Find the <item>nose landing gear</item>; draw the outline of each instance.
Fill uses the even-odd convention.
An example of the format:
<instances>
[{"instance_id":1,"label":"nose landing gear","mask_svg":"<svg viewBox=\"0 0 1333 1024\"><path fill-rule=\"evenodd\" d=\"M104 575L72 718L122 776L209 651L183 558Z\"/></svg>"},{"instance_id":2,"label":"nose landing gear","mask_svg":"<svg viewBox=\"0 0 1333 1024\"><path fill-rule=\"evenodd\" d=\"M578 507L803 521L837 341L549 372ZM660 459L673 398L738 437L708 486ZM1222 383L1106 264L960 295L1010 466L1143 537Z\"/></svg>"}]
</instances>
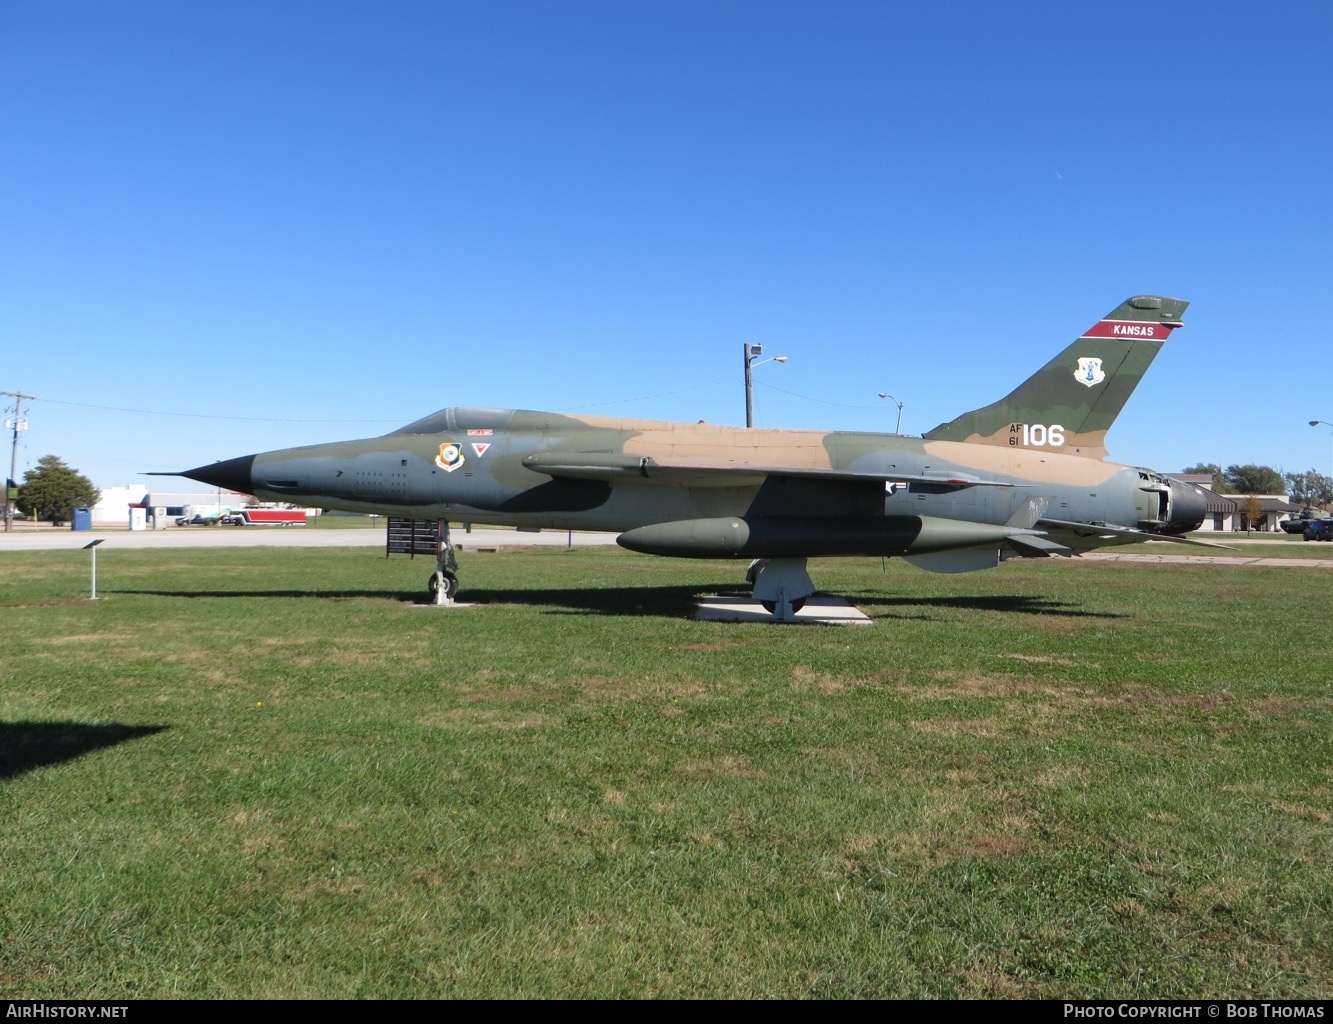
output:
<instances>
[{"instance_id":1,"label":"nose landing gear","mask_svg":"<svg viewBox=\"0 0 1333 1024\"><path fill-rule=\"evenodd\" d=\"M450 539L448 521L441 521L439 525L439 538L436 569L428 579L428 591L434 604L443 606L452 605L459 589L459 584L457 576L458 566L454 548Z\"/></svg>"},{"instance_id":2,"label":"nose landing gear","mask_svg":"<svg viewBox=\"0 0 1333 1024\"><path fill-rule=\"evenodd\" d=\"M446 570L438 570L428 577L428 592L436 604L447 604L452 603L458 591L458 579L454 572Z\"/></svg>"}]
</instances>

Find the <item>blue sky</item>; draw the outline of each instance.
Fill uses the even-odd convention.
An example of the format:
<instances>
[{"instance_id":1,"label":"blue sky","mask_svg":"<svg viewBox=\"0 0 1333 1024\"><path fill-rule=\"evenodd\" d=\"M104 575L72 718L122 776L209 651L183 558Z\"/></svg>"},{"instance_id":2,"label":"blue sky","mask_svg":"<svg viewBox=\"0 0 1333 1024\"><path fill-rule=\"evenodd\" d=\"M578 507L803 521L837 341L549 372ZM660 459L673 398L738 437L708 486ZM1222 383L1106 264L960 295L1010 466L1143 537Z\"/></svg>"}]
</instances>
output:
<instances>
[{"instance_id":1,"label":"blue sky","mask_svg":"<svg viewBox=\"0 0 1333 1024\"><path fill-rule=\"evenodd\" d=\"M0 4L0 389L31 394L18 471L55 452L103 486L260 450L382 433L446 405L518 407L723 423L744 422L740 347L750 341L791 360L756 369L760 426L892 430L897 411L878 391L905 401L903 432L915 433L1002 396L1123 298L1144 292L1181 296L1193 304L1110 435L1111 459L1169 470L1199 461L1332 470L1329 430L1306 421L1333 418L1325 308L1333 279L1333 218L1330 214L1333 5L1299 2L1262 9L1243 3L854 3L714 2L68 3Z\"/></svg>"}]
</instances>

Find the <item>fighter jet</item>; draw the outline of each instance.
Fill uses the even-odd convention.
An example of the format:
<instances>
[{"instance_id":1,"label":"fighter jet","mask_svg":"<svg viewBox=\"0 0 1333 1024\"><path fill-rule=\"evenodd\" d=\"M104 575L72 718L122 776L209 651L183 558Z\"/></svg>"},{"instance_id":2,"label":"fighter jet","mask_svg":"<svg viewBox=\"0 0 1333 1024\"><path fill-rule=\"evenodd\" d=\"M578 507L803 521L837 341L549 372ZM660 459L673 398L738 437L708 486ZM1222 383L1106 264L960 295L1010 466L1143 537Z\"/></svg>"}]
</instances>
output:
<instances>
[{"instance_id":1,"label":"fighter jet","mask_svg":"<svg viewBox=\"0 0 1333 1024\"><path fill-rule=\"evenodd\" d=\"M634 551L674 557L748 560L753 596L779 619L789 619L815 590L805 564L813 556L900 556L923 569L952 573L984 569L1012 557L1073 556L1095 548L1154 539L1190 543L1183 535L1201 526L1207 505L1202 490L1148 469L1105 462L1107 432L1189 303L1172 298L1136 295L1115 308L1005 398L913 437L891 434L760 429L481 408L447 408L379 437L252 454L174 474L272 501L443 522L443 543L434 581L451 598L458 588L448 522L618 532L618 543Z\"/></svg>"}]
</instances>

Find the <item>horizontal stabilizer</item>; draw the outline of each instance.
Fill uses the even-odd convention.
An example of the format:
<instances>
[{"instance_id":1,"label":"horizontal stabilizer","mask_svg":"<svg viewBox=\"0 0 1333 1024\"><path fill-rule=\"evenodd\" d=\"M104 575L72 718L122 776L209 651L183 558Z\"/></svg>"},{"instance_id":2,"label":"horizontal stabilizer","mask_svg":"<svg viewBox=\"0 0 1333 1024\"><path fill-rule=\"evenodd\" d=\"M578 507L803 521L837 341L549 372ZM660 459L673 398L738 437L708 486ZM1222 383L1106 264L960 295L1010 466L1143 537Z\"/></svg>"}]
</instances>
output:
<instances>
[{"instance_id":1,"label":"horizontal stabilizer","mask_svg":"<svg viewBox=\"0 0 1333 1024\"><path fill-rule=\"evenodd\" d=\"M1023 535L1021 536L1011 536L1006 540L1009 546L1025 557L1049 557L1053 555L1070 556L1074 554L1073 549L1041 536Z\"/></svg>"},{"instance_id":2,"label":"horizontal stabilizer","mask_svg":"<svg viewBox=\"0 0 1333 1024\"><path fill-rule=\"evenodd\" d=\"M1157 534L1129 528L1054 520L1043 519L1036 523L1038 527L1055 534L1065 534L1070 547L1081 550L1087 550L1098 547L1148 542L1162 542L1203 547L1220 550L1236 550L1229 545L1166 534Z\"/></svg>"}]
</instances>

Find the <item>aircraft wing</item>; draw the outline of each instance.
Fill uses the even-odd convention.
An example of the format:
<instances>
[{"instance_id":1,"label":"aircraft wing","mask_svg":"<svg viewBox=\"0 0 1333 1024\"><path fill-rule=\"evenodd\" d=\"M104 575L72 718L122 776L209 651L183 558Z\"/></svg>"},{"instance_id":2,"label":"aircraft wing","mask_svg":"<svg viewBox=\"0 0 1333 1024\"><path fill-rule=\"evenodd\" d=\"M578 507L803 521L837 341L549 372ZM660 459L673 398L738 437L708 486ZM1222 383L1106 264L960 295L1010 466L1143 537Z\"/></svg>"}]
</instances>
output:
<instances>
[{"instance_id":1,"label":"aircraft wing","mask_svg":"<svg viewBox=\"0 0 1333 1024\"><path fill-rule=\"evenodd\" d=\"M978 486L1006 488L1020 486L1010 482L958 476L931 475L905 475L900 472L860 471L825 468L794 467L777 464L735 460L699 458L663 458L615 453L538 453L522 459L526 468L556 478L653 483L665 486L718 487L756 486L772 475L825 481L896 482L933 485L946 489L961 489Z\"/></svg>"}]
</instances>

